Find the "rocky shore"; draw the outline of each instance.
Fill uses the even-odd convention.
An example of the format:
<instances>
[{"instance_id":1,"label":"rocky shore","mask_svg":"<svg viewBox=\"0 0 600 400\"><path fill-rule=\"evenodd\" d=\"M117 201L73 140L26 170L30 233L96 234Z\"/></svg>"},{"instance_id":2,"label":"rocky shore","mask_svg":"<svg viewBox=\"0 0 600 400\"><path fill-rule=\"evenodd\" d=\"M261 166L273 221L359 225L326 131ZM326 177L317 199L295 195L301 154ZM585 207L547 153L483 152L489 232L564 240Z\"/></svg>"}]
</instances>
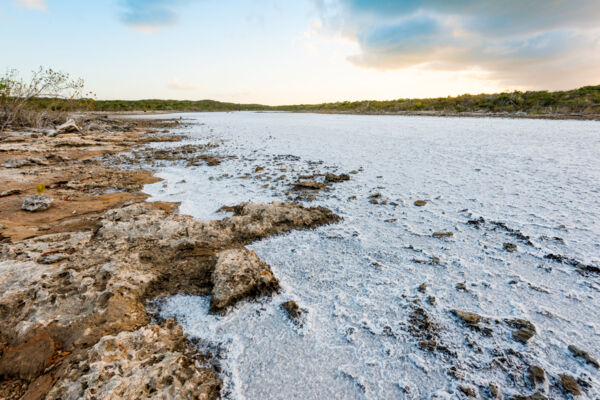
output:
<instances>
[{"instance_id":1,"label":"rocky shore","mask_svg":"<svg viewBox=\"0 0 600 400\"><path fill-rule=\"evenodd\" d=\"M208 399L220 398L218 367L211 362L211 354L204 354L188 340L181 327L172 320L153 322L146 308L148 301L178 293L211 295L211 312L222 313L238 301L279 291L279 283L268 265L244 246L255 240L297 229L305 229L335 222L339 217L323 207L304 207L292 202L251 203L228 207L232 215L219 220L202 221L177 213L177 204L162 202L146 202L147 196L140 192L144 184L158 181L150 171L120 168L100 162L98 157L125 152L150 154L159 151L146 145L151 142L180 140L168 130L181 123L176 120L116 120L94 115L52 131L24 130L9 132L0 138L0 345L0 398L15 399L187 398ZM23 206L27 196L38 196L44 206ZM194 162L215 163L214 157L195 154Z\"/></svg>"}]
</instances>

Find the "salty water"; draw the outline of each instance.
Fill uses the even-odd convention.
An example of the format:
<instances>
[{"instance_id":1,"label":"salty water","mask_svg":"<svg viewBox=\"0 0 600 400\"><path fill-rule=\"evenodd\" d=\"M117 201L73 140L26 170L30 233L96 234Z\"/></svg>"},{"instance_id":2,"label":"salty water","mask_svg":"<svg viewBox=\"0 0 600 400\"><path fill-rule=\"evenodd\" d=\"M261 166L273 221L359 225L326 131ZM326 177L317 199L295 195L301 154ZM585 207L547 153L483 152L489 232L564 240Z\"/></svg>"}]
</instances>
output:
<instances>
[{"instance_id":1,"label":"salty water","mask_svg":"<svg viewBox=\"0 0 600 400\"><path fill-rule=\"evenodd\" d=\"M591 121L331 115L241 112L182 114L190 125L182 129L188 139L178 144L157 144L164 147L185 144L219 144L210 152L225 158L219 166L193 166L177 163L161 166L156 174L166 180L146 187L153 200L180 201L180 212L204 219L224 218L216 209L246 201L290 200L298 194L289 188L299 175L325 172L352 173L349 181L337 183L302 204L326 206L344 218L340 223L262 240L249 246L269 265L281 282L282 293L256 301L243 302L222 316L208 314L209 298L179 295L166 299L160 307L163 317L176 317L186 331L218 355L222 370L223 397L234 399L385 399L461 398L460 385L472 387L479 397L489 396L488 384L495 384L506 397L540 390L553 399L565 396L557 384L558 374L566 373L579 379L586 399L600 399L599 371L571 355L566 346L575 344L600 359L600 275L581 272L574 266L543 258L553 252L595 266L600 262L600 123ZM421 307L436 325L436 340L446 351L422 348L410 314ZM537 334L525 345L514 340L504 318L525 318L536 326ZM450 311L454 309L476 312L485 318L479 330L465 326ZM527 365L541 365L550 380L535 390L527 378ZM292 299L305 311L299 323L290 321L280 303ZM530 244L492 222L496 221L531 238ZM436 238L431 235L437 231L454 233L452 237ZM518 249L508 253L503 243L514 243ZM477 225L466 222L481 217L487 222ZM413 206L415 200L427 200L425 207ZM417 289L423 282L428 285L424 292Z\"/></svg>"}]
</instances>

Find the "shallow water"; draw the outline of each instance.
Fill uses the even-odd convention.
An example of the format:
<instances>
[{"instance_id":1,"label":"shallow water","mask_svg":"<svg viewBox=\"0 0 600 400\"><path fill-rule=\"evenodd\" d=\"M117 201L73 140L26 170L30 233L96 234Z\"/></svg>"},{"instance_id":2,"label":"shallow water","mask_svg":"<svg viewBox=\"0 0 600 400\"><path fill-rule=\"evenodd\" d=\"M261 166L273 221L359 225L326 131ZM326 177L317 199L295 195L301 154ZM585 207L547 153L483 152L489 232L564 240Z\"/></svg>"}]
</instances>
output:
<instances>
[{"instance_id":1,"label":"shallow water","mask_svg":"<svg viewBox=\"0 0 600 400\"><path fill-rule=\"evenodd\" d=\"M231 399L418 398L458 398L460 385L470 386L485 397L489 383L496 384L506 396L534 392L527 378L527 365L542 365L551 381L541 388L553 399L564 396L556 384L558 374L566 373L580 379L586 399L600 399L599 371L568 353L567 346L573 343L600 359L600 275L580 274L576 267L543 258L550 253L565 255L586 264L599 265L600 255L600 123L588 121L331 115L241 112L182 114L194 124L184 129L190 143L219 143L214 153L227 156L221 165L189 167L176 163L159 168L157 175L166 181L146 186L153 200L181 201L180 212L204 219L224 218L215 211L222 206L248 201L286 200L297 195L288 189L299 175L316 172L358 172L304 205L325 205L343 217L340 223L310 231L297 231L249 245L269 265L281 282L282 292L270 298L242 303L223 316L208 315L208 298L179 295L165 300L160 309L164 317L175 316L189 334L201 338L208 348L218 348L223 370L224 396ZM448 351L421 349L409 318L419 306L438 324L436 341ZM504 318L524 318L534 323L538 333L525 345L514 340ZM452 308L475 312L487 318L479 330L466 327L451 313ZM305 311L300 325L291 322L279 304L293 298ZM497 221L530 237L530 245L493 222ZM434 231L454 232L450 238L431 237ZM487 221L478 227L466 221L481 217ZM503 243L516 243L516 252L506 252ZM378 193L383 204L372 204L369 196ZM415 199L429 202L423 207L413 206ZM455 285L465 282L466 290L458 290ZM425 294L417 288L427 282ZM433 306L427 300L428 296L436 297ZM265 171L254 172L257 165Z\"/></svg>"}]
</instances>

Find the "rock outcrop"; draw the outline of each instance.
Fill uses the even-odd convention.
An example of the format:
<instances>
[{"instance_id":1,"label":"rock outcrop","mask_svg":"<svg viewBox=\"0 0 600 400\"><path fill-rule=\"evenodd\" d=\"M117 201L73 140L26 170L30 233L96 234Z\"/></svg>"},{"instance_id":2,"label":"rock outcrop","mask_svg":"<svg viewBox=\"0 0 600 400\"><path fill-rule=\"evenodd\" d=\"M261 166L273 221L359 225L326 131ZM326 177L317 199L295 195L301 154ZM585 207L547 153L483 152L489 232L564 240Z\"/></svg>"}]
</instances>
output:
<instances>
[{"instance_id":1,"label":"rock outcrop","mask_svg":"<svg viewBox=\"0 0 600 400\"><path fill-rule=\"evenodd\" d=\"M212 276L213 288L210 306L213 311L220 311L233 304L240 299L259 296L277 291L279 288L279 283L271 271L269 266L258 258L255 252L243 248L223 251L218 254L216 264Z\"/></svg>"},{"instance_id":2,"label":"rock outcrop","mask_svg":"<svg viewBox=\"0 0 600 400\"><path fill-rule=\"evenodd\" d=\"M90 349L87 357L79 361L72 362L67 368L63 376L46 396L47 400L108 399L133 399L137 398L174 399L214 399L219 397L220 382L216 372L201 364L202 355L188 343L180 325L176 325L173 320L168 320L164 326L147 326L131 332L122 332L117 335L104 337Z\"/></svg>"},{"instance_id":3,"label":"rock outcrop","mask_svg":"<svg viewBox=\"0 0 600 400\"><path fill-rule=\"evenodd\" d=\"M34 195L30 196L26 196L23 201L21 208L26 211L32 212L41 211L48 209L53 204L53 199L47 196L43 195Z\"/></svg>"},{"instance_id":4,"label":"rock outcrop","mask_svg":"<svg viewBox=\"0 0 600 400\"><path fill-rule=\"evenodd\" d=\"M65 126L60 135L15 134L0 142L0 162L17 167L0 170L3 175L2 199L3 211L0 221L0 380L0 397L40 399L218 398L220 382L214 368L205 362L209 357L192 347L179 326L172 321L153 324L145 306L148 300L180 293L212 296L212 310L221 313L238 301L275 292L280 286L269 266L243 246L255 240L297 229L306 229L338 221L338 216L323 207L309 208L286 202L240 204L229 208L233 215L222 220L200 221L188 216L175 214L176 203L145 203L146 196L138 192L144 184L156 181L147 170L120 170L89 159L96 156L130 150L131 146L159 140L128 129L111 133L108 119L97 126L90 122L86 131ZM54 200L51 210L37 213L22 210L22 194L30 195L42 181ZM104 193L116 187L120 192Z\"/></svg>"},{"instance_id":5,"label":"rock outcrop","mask_svg":"<svg viewBox=\"0 0 600 400\"><path fill-rule=\"evenodd\" d=\"M79 385L89 379L88 389L74 389L73 385L64 386L55 398L77 398L95 385L104 385L96 391L112 398L127 398L130 389L124 385L126 373L109 385L110 379L98 378L107 372L104 357L110 357L106 351L99 351L107 336L117 336L112 342L133 343L122 348L125 353L151 333L150 320L145 308L145 300L180 293L213 295L211 305L213 311L223 312L239 300L271 293L280 287L268 265L242 246L254 240L294 229L310 228L337 220L337 216L324 208L307 208L291 203L275 202L270 204L244 204L234 207L234 216L222 220L206 221L153 208L151 204L141 203L108 211L98 222L95 231L53 234L1 245L0 278L0 340L8 345L0 361L0 374L8 378L23 378L32 380L48 368L48 360L56 359L47 345L40 351L24 351L39 334L51 339L54 347L69 354L62 364L67 364L79 357L97 370L83 380L70 378ZM131 372L132 390L143 382L140 369L128 361L117 365ZM166 372L181 363L181 353L164 358L164 377L171 375ZM163 385L155 381L157 392L173 390L185 391L186 384L173 382ZM56 369L52 374L51 381L63 379L64 370Z\"/></svg>"}]
</instances>

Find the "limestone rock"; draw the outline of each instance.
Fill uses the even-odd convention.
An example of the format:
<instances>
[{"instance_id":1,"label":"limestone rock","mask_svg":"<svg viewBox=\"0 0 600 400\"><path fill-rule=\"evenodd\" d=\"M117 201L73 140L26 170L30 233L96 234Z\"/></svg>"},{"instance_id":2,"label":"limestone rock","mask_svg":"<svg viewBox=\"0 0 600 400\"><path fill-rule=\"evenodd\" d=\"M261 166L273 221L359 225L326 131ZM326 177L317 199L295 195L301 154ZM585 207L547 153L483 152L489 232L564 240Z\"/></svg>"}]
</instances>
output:
<instances>
[{"instance_id":1,"label":"limestone rock","mask_svg":"<svg viewBox=\"0 0 600 400\"><path fill-rule=\"evenodd\" d=\"M0 198L3 197L7 197L13 195L20 194L22 190L18 189L8 189L10 190L6 190L0 193Z\"/></svg>"},{"instance_id":2,"label":"limestone rock","mask_svg":"<svg viewBox=\"0 0 600 400\"><path fill-rule=\"evenodd\" d=\"M47 209L53 204L53 199L45 195L32 195L30 196L26 196L23 201L22 205L22 209L31 212L42 211Z\"/></svg>"},{"instance_id":3,"label":"limestone rock","mask_svg":"<svg viewBox=\"0 0 600 400\"><path fill-rule=\"evenodd\" d=\"M302 313L302 311L295 301L291 300L290 300L281 304L282 308L286 311L288 315L292 320L296 319L300 317Z\"/></svg>"},{"instance_id":4,"label":"limestone rock","mask_svg":"<svg viewBox=\"0 0 600 400\"><path fill-rule=\"evenodd\" d=\"M525 328L522 328L517 330L513 331L512 335L514 339L520 342L525 344L526 343L534 336L534 332L530 330Z\"/></svg>"},{"instance_id":5,"label":"limestone rock","mask_svg":"<svg viewBox=\"0 0 600 400\"><path fill-rule=\"evenodd\" d=\"M218 259L212 277L213 285L213 294L210 305L212 311L220 311L242 299L242 298L253 297L271 293L279 289L279 283L272 273L269 266L258 258L256 252L241 248L224 251L218 254Z\"/></svg>"},{"instance_id":6,"label":"limestone rock","mask_svg":"<svg viewBox=\"0 0 600 400\"><path fill-rule=\"evenodd\" d=\"M600 368L600 363L587 352L581 349L574 345L569 345L568 348L575 357L578 357L583 359L588 363L595 367L596 369Z\"/></svg>"},{"instance_id":7,"label":"limestone rock","mask_svg":"<svg viewBox=\"0 0 600 400\"><path fill-rule=\"evenodd\" d=\"M545 372L541 366L530 366L529 369L530 379L534 385L536 385L545 382L546 379Z\"/></svg>"},{"instance_id":8,"label":"limestone rock","mask_svg":"<svg viewBox=\"0 0 600 400\"><path fill-rule=\"evenodd\" d=\"M468 325L475 325L479 323L481 321L482 317L479 315L475 313L458 310L454 309L456 310L452 310L453 314L455 315Z\"/></svg>"},{"instance_id":9,"label":"limestone rock","mask_svg":"<svg viewBox=\"0 0 600 400\"><path fill-rule=\"evenodd\" d=\"M20 168L24 166L32 165L31 161L24 159L6 159L5 163L2 166L5 168Z\"/></svg>"},{"instance_id":10,"label":"limestone rock","mask_svg":"<svg viewBox=\"0 0 600 400\"><path fill-rule=\"evenodd\" d=\"M69 367L62 379L57 382L45 399L51 400L102 399L166 398L181 399L219 399L220 382L215 372L208 368L204 368L195 359L195 350L189 347L181 327L169 319L164 327L154 326L147 326L132 332L123 332L115 336L105 336L88 351L87 358Z\"/></svg>"},{"instance_id":11,"label":"limestone rock","mask_svg":"<svg viewBox=\"0 0 600 400\"><path fill-rule=\"evenodd\" d=\"M579 385L575 379L572 376L564 374L559 374L560 380L559 382L562 387L568 392L576 396L580 395L582 394Z\"/></svg>"},{"instance_id":12,"label":"limestone rock","mask_svg":"<svg viewBox=\"0 0 600 400\"><path fill-rule=\"evenodd\" d=\"M341 174L337 175L332 173L327 173L325 176L325 181L328 182L337 182L348 181L350 178L348 174Z\"/></svg>"},{"instance_id":13,"label":"limestone rock","mask_svg":"<svg viewBox=\"0 0 600 400\"><path fill-rule=\"evenodd\" d=\"M46 368L51 364L51 360L56 350L56 345L53 339L47 334L40 334L25 343L7 350L0 359L0 376L10 377L24 379L31 379L37 376Z\"/></svg>"},{"instance_id":14,"label":"limestone rock","mask_svg":"<svg viewBox=\"0 0 600 400\"><path fill-rule=\"evenodd\" d=\"M294 189L299 190L307 189L312 190L319 190L325 187L325 185L321 183L319 183L312 181L299 181L294 184Z\"/></svg>"}]
</instances>

